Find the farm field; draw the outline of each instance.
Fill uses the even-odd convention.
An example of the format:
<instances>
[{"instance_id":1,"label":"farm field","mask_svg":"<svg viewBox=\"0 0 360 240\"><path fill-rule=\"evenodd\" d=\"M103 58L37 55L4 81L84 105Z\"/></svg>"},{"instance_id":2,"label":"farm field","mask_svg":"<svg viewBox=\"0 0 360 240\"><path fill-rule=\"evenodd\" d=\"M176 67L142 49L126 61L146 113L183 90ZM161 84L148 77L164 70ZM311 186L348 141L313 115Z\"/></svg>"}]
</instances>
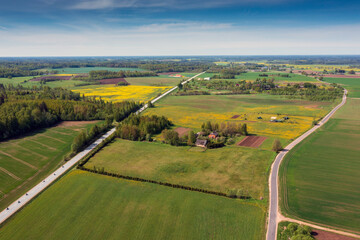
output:
<instances>
[{"instance_id":1,"label":"farm field","mask_svg":"<svg viewBox=\"0 0 360 240\"><path fill-rule=\"evenodd\" d=\"M236 79L245 80L255 80L258 78L262 79L263 78L274 78L275 80L275 82L315 82L317 81L313 78L297 74L288 73L282 72L247 72L249 73L245 73L236 76ZM288 77L271 76L277 74L288 74L292 77ZM262 74L266 74L269 76L267 77L258 76Z\"/></svg>"},{"instance_id":2,"label":"farm field","mask_svg":"<svg viewBox=\"0 0 360 240\"><path fill-rule=\"evenodd\" d=\"M230 80L241 80L254 81L258 78L262 79L265 78L274 78L276 83L277 82L315 82L317 81L313 78L297 74L288 73L284 72L246 72L248 73L243 73L240 75L236 75L235 78L237 79L227 79ZM205 73L198 77L204 78L207 77L212 77L217 73ZM292 77L287 78L287 77L272 76L274 73L274 75L279 74L288 74ZM268 76L267 77L261 76L259 76L263 74L267 74Z\"/></svg>"},{"instance_id":3,"label":"farm field","mask_svg":"<svg viewBox=\"0 0 360 240\"><path fill-rule=\"evenodd\" d=\"M225 198L212 195L161 186L154 184L134 182L85 172L78 170L74 170L68 174L48 189L5 224L0 231L0 239L107 239L233 239L235 235L237 239L250 240L258 240L264 237L265 210L250 201L244 201Z\"/></svg>"},{"instance_id":4,"label":"farm field","mask_svg":"<svg viewBox=\"0 0 360 240\"><path fill-rule=\"evenodd\" d=\"M130 83L131 85L150 86L174 86L178 84L183 78L175 78L163 77L159 76L161 77L142 77L130 78L126 78L126 81Z\"/></svg>"},{"instance_id":5,"label":"farm field","mask_svg":"<svg viewBox=\"0 0 360 240\"><path fill-rule=\"evenodd\" d=\"M91 71L102 70L115 71L113 72L120 71L148 71L143 69L137 68L121 68L103 67L82 67L80 68L66 68L48 69L44 69L47 70L57 70L60 72L57 74L75 74L84 73L88 73Z\"/></svg>"},{"instance_id":6,"label":"farm field","mask_svg":"<svg viewBox=\"0 0 360 240\"><path fill-rule=\"evenodd\" d=\"M356 98L360 98L360 78L324 78L324 81L331 83L336 83L342 85L349 91L348 96L351 97Z\"/></svg>"},{"instance_id":7,"label":"farm field","mask_svg":"<svg viewBox=\"0 0 360 240\"><path fill-rule=\"evenodd\" d=\"M360 99L350 99L324 126L293 149L286 157L280 168L280 188L282 192L281 204L283 211L291 216L334 227L354 231L360 233L360 193L358 184L360 180L358 172L360 165L359 157L360 153Z\"/></svg>"},{"instance_id":8,"label":"farm field","mask_svg":"<svg viewBox=\"0 0 360 240\"><path fill-rule=\"evenodd\" d=\"M232 146L216 149L209 149L205 151L199 151L200 148L182 147L177 147L166 144L158 143L140 142L117 139L107 146L89 160L85 167L91 169L104 167L105 171L119 173L125 175L189 186L227 193L232 190L242 195L250 196L256 199L263 197L267 198L266 190L267 175L268 169L274 157L274 153L269 150L262 150L251 148Z\"/></svg>"},{"instance_id":9,"label":"farm field","mask_svg":"<svg viewBox=\"0 0 360 240\"><path fill-rule=\"evenodd\" d=\"M54 127L40 130L23 137L1 142L0 147L0 209L2 209L10 202L22 194L33 185L57 167L62 162L63 158L69 151L74 137L78 135L80 130L85 129L89 129L96 121L88 122L63 122Z\"/></svg>"},{"instance_id":10,"label":"farm field","mask_svg":"<svg viewBox=\"0 0 360 240\"><path fill-rule=\"evenodd\" d=\"M210 95L188 96L170 96L156 104L155 108L148 109L145 114L150 115L154 114L167 116L177 127L186 127L191 128L197 131L201 130L201 124L207 121L220 122L226 122L247 123L249 134L254 134L287 139L292 139L298 136L312 126L312 121L325 115L332 107L335 103L325 102L317 102L301 100L288 99L277 96L262 94L252 95ZM272 115L280 119L286 115L290 119L282 123L269 122ZM236 115L241 115L237 118L231 118Z\"/></svg>"},{"instance_id":11,"label":"farm field","mask_svg":"<svg viewBox=\"0 0 360 240\"><path fill-rule=\"evenodd\" d=\"M171 88L165 86L161 87L157 86L158 87L152 86L138 86L132 85L124 86L102 85L88 85L90 86L78 87L71 88L74 92L78 92L87 96L95 96L104 100L109 101L117 102L126 100L130 100L144 102L148 101L165 92Z\"/></svg>"}]
</instances>

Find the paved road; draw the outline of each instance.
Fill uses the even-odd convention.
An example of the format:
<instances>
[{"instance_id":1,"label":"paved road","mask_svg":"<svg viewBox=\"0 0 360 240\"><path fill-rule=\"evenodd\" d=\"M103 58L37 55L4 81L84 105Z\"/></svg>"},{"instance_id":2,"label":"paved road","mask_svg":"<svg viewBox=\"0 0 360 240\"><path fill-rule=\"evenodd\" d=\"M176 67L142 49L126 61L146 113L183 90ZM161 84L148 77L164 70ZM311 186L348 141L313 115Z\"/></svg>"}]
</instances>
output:
<instances>
[{"instance_id":1,"label":"paved road","mask_svg":"<svg viewBox=\"0 0 360 240\"><path fill-rule=\"evenodd\" d=\"M333 114L341 107L346 103L346 98L347 90L345 90L343 97L342 102L338 105L328 114L316 125L312 128L285 147L285 149L278 154L272 166L270 175L269 179L270 201L269 215L268 222L268 226L266 238L268 240L276 240L277 236L277 229L279 220L278 197L278 177L279 167L285 155L294 147L319 128L328 121Z\"/></svg>"},{"instance_id":2,"label":"paved road","mask_svg":"<svg viewBox=\"0 0 360 240\"><path fill-rule=\"evenodd\" d=\"M14 202L0 213L0 225L20 209L25 206L28 202L39 194L44 190L56 180L63 174L74 166L79 161L99 144L103 141L113 133L115 132L115 128L113 128L89 146L84 150L68 161L62 166L52 173L46 178ZM167 95L179 87L176 86L153 100L150 102L154 103ZM183 85L205 72L196 75L190 78L182 83ZM145 110L149 106L146 105L136 112L138 114Z\"/></svg>"}]
</instances>

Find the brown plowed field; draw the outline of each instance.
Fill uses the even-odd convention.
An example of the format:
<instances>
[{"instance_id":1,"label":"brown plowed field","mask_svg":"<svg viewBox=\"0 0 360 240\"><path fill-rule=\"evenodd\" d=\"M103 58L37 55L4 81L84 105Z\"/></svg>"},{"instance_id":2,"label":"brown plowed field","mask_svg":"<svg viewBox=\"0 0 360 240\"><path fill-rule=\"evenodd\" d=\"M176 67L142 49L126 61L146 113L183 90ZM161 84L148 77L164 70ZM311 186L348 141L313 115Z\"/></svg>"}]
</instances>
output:
<instances>
[{"instance_id":1,"label":"brown plowed field","mask_svg":"<svg viewBox=\"0 0 360 240\"><path fill-rule=\"evenodd\" d=\"M320 230L313 230L313 232L312 233L315 238L315 239L320 240L355 240L355 238L350 237L341 235L334 233L324 231Z\"/></svg>"},{"instance_id":2,"label":"brown plowed field","mask_svg":"<svg viewBox=\"0 0 360 240\"><path fill-rule=\"evenodd\" d=\"M192 129L188 128L179 127L174 130L175 131L179 134L179 137L181 137L187 134L187 133Z\"/></svg>"},{"instance_id":3,"label":"brown plowed field","mask_svg":"<svg viewBox=\"0 0 360 240\"><path fill-rule=\"evenodd\" d=\"M240 146L251 147L256 148L260 146L266 139L266 137L260 136L247 136L236 145Z\"/></svg>"},{"instance_id":4,"label":"brown plowed field","mask_svg":"<svg viewBox=\"0 0 360 240\"><path fill-rule=\"evenodd\" d=\"M235 115L230 118L235 119L239 117L241 115Z\"/></svg>"},{"instance_id":5,"label":"brown plowed field","mask_svg":"<svg viewBox=\"0 0 360 240\"><path fill-rule=\"evenodd\" d=\"M100 84L104 85L105 84L116 84L120 82L123 82L129 84L124 78L113 78L111 79L105 79L99 80Z\"/></svg>"}]
</instances>

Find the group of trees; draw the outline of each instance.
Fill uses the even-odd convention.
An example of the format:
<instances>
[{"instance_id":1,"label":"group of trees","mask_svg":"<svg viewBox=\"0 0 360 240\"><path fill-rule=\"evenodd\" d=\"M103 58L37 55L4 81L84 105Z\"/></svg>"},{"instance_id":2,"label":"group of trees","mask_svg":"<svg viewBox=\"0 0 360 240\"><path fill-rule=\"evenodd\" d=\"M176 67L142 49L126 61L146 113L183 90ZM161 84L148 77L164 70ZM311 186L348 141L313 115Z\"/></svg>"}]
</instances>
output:
<instances>
[{"instance_id":1,"label":"group of trees","mask_svg":"<svg viewBox=\"0 0 360 240\"><path fill-rule=\"evenodd\" d=\"M304 83L303 87L302 87L298 84L297 84L290 86L290 85L286 87L278 88L271 89L270 94L275 95L285 95L289 97L290 98L300 98L307 99L313 101L332 101L336 99L341 97L343 94L343 88L334 84L332 87L322 88L321 88L314 84L308 83Z\"/></svg>"},{"instance_id":2,"label":"group of trees","mask_svg":"<svg viewBox=\"0 0 360 240\"><path fill-rule=\"evenodd\" d=\"M300 225L296 223L288 223L288 225L281 228L280 229L280 240L314 240L313 236L312 235L312 229L308 226Z\"/></svg>"},{"instance_id":3,"label":"group of trees","mask_svg":"<svg viewBox=\"0 0 360 240\"><path fill-rule=\"evenodd\" d=\"M222 69L220 72L220 74L216 74L211 78L216 79L235 79L235 76L241 74L241 73L245 73L247 72L243 69L230 68L226 69Z\"/></svg>"},{"instance_id":4,"label":"group of trees","mask_svg":"<svg viewBox=\"0 0 360 240\"><path fill-rule=\"evenodd\" d=\"M93 120L108 119L111 123L113 120L120 121L127 117L131 113L137 110L141 107L141 103L131 102L126 102L114 103L97 100L92 98L80 97L80 95L64 89L58 88L33 88L31 89L20 87L9 86L5 87L0 84L0 140L2 140L32 131L37 128L48 127L60 121L67 120Z\"/></svg>"},{"instance_id":5,"label":"group of trees","mask_svg":"<svg viewBox=\"0 0 360 240\"><path fill-rule=\"evenodd\" d=\"M150 116L141 116L136 114L132 114L119 125L117 129L116 135L121 138L136 141L146 140L150 141L153 134L157 134L161 132L164 128L169 128L172 124L170 120L163 116L158 116L154 115Z\"/></svg>"},{"instance_id":6,"label":"group of trees","mask_svg":"<svg viewBox=\"0 0 360 240\"><path fill-rule=\"evenodd\" d=\"M72 155L73 154L75 154L81 150L92 142L100 135L104 133L112 126L110 121L107 121L103 124L98 124L91 127L89 131L84 130L84 131L79 132L81 133L75 137L71 146Z\"/></svg>"},{"instance_id":7,"label":"group of trees","mask_svg":"<svg viewBox=\"0 0 360 240\"><path fill-rule=\"evenodd\" d=\"M201 125L201 127L202 131L206 134L208 134L215 131L221 136L226 137L233 137L237 134L248 136L247 125L245 122L244 124L232 122L224 122L219 124L217 123L213 123L209 121L206 122Z\"/></svg>"}]
</instances>

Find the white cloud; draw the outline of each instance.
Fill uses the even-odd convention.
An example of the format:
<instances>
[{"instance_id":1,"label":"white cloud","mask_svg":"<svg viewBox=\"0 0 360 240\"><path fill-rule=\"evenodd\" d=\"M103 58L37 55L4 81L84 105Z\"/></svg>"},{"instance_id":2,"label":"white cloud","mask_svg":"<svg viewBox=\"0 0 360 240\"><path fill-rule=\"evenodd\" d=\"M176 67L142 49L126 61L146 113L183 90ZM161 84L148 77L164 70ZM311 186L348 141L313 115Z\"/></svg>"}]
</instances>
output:
<instances>
[{"instance_id":1,"label":"white cloud","mask_svg":"<svg viewBox=\"0 0 360 240\"><path fill-rule=\"evenodd\" d=\"M179 22L177 23L153 24L123 29L89 29L67 32L61 32L49 29L19 29L15 31L5 31L0 34L0 56L96 56L163 55L241 55L286 54L360 54L360 25L348 25L331 27L275 28L241 28L227 24L214 24L202 22Z\"/></svg>"},{"instance_id":2,"label":"white cloud","mask_svg":"<svg viewBox=\"0 0 360 240\"><path fill-rule=\"evenodd\" d=\"M214 8L223 6L244 5L256 5L260 4L265 5L279 4L285 2L296 2L301 0L221 0L223 1L215 0L152 0L82 0L79 2L69 6L70 9L84 10L88 10L120 8L156 8L160 7L178 9L206 8ZM43 0L46 1L57 1L55 0Z\"/></svg>"}]
</instances>

